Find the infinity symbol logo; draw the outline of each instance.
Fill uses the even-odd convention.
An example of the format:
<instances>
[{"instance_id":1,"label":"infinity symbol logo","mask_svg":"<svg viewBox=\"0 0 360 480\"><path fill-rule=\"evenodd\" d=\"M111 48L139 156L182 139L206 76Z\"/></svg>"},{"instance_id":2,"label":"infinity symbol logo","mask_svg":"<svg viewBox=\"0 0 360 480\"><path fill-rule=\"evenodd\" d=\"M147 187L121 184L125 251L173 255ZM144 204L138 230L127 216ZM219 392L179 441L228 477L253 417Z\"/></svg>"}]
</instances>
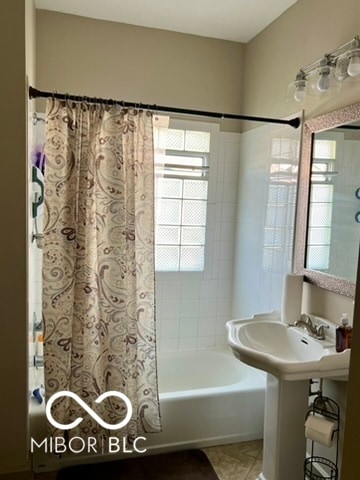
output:
<instances>
[{"instance_id":1,"label":"infinity symbol logo","mask_svg":"<svg viewBox=\"0 0 360 480\"><path fill-rule=\"evenodd\" d=\"M97 403L101 403L106 397L114 396L123 400L127 408L127 413L125 418L119 424L110 424L102 420L79 396L72 392L68 391L60 391L51 396L46 405L46 415L49 422L55 427L62 430L67 430L75 427L82 422L83 418L81 417L69 424L64 425L58 422L52 417L51 410L52 405L59 397L69 397L74 399L98 424L107 429L112 430L120 429L129 422L132 414L132 406L130 401L126 395L120 392L114 391L108 391L99 396L95 401Z\"/></svg>"}]
</instances>

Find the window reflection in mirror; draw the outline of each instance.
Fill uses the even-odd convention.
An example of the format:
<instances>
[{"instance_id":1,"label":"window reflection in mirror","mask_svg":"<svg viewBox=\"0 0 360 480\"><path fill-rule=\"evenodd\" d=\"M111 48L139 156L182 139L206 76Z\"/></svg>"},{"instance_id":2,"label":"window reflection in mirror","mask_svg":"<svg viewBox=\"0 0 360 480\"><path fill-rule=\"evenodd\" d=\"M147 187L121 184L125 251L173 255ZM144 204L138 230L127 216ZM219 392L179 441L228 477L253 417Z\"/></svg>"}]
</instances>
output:
<instances>
[{"instance_id":1,"label":"window reflection in mirror","mask_svg":"<svg viewBox=\"0 0 360 480\"><path fill-rule=\"evenodd\" d=\"M354 282L356 278L357 259L360 234L360 224L357 216L360 211L360 200L357 193L360 186L360 127L352 125L314 133L312 141L312 153L311 176L306 256L306 268L325 273Z\"/></svg>"}]
</instances>

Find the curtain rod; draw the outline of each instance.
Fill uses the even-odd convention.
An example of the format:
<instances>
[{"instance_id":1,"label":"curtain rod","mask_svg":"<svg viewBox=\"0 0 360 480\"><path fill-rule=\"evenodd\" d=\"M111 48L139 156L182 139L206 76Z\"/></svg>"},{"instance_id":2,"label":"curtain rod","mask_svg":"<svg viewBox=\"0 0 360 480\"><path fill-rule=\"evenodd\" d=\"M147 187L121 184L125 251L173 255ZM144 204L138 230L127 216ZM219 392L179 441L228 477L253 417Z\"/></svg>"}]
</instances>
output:
<instances>
[{"instance_id":1,"label":"curtain rod","mask_svg":"<svg viewBox=\"0 0 360 480\"><path fill-rule=\"evenodd\" d=\"M41 97L44 98L50 97L62 100L81 101L85 101L91 103L95 103L118 104L125 107L136 108L140 108L152 110L156 112L167 112L216 118L225 119L241 120L259 122L283 124L298 128L300 124L300 118L298 117L289 120L273 118L253 116L213 112L179 108L155 105L151 105L110 99L105 99L94 97L90 97L43 91L37 89L30 86L29 89L29 98L32 99Z\"/></svg>"}]
</instances>

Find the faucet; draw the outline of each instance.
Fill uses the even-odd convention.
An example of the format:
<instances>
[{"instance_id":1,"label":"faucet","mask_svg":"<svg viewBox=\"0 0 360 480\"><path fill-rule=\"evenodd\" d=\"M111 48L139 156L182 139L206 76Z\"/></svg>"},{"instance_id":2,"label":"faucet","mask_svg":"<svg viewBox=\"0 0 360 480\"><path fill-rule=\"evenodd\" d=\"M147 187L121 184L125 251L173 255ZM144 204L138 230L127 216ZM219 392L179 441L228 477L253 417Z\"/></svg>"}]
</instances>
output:
<instances>
[{"instance_id":1,"label":"faucet","mask_svg":"<svg viewBox=\"0 0 360 480\"><path fill-rule=\"evenodd\" d=\"M315 336L317 332L316 328L312 323L311 318L306 314L302 314L300 318L301 319L294 322L294 326L299 327L304 329L308 332L310 336Z\"/></svg>"},{"instance_id":2,"label":"faucet","mask_svg":"<svg viewBox=\"0 0 360 480\"><path fill-rule=\"evenodd\" d=\"M316 327L316 336L315 334L316 339L323 340L325 339L325 334L324 329L328 329L330 328L329 325L327 325L321 324Z\"/></svg>"},{"instance_id":3,"label":"faucet","mask_svg":"<svg viewBox=\"0 0 360 480\"><path fill-rule=\"evenodd\" d=\"M325 335L324 328L329 329L329 325L323 325L325 324L317 325L313 325L311 318L306 314L302 314L300 318L301 319L294 322L294 326L302 328L306 330L311 337L314 337L319 340L323 340L325 339Z\"/></svg>"}]
</instances>

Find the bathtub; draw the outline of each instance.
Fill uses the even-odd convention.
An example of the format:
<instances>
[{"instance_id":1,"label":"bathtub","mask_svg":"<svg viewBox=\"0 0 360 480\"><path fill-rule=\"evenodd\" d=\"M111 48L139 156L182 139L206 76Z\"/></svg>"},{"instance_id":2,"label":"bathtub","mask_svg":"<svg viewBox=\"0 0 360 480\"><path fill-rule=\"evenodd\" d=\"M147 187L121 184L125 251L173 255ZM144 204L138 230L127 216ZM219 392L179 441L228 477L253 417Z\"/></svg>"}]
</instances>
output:
<instances>
[{"instance_id":1,"label":"bathtub","mask_svg":"<svg viewBox=\"0 0 360 480\"><path fill-rule=\"evenodd\" d=\"M260 439L263 434L265 391L266 378L264 373L239 362L227 348L191 351L160 352L158 356L158 364L160 407L163 431L156 434L146 434L146 441L142 445L150 453L157 453L188 448L195 448ZM115 460L114 455L97 455L92 457L77 455L74 462L74 457L55 458L38 450L32 454L34 472L38 472L55 470L76 463L86 463L93 461ZM46 434L46 420L44 407L32 401L30 412L30 434L35 438L43 438ZM118 459L122 456L116 454Z\"/></svg>"}]
</instances>

